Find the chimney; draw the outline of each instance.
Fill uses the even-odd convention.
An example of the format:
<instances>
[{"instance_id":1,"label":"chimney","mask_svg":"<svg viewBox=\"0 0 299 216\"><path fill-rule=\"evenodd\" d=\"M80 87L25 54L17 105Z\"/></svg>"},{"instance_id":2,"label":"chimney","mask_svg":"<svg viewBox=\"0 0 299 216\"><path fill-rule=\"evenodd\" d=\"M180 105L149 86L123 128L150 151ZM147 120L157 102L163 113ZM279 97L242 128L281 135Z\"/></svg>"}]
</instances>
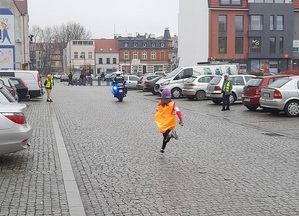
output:
<instances>
[{"instance_id":1,"label":"chimney","mask_svg":"<svg viewBox=\"0 0 299 216\"><path fill-rule=\"evenodd\" d=\"M170 40L171 39L170 32L168 27L166 27L164 31L164 39L166 40Z\"/></svg>"}]
</instances>

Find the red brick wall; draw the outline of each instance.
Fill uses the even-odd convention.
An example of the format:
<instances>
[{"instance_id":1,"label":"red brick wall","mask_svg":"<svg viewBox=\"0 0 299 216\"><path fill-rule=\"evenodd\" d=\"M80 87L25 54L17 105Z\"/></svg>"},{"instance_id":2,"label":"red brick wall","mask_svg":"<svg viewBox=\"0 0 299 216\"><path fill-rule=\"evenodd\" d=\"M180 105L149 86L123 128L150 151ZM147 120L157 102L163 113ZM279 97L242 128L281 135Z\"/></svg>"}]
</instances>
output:
<instances>
[{"instance_id":1,"label":"red brick wall","mask_svg":"<svg viewBox=\"0 0 299 216\"><path fill-rule=\"evenodd\" d=\"M242 11L212 10L209 14L210 18L210 22L209 26L210 30L209 45L209 57L215 59L240 59L247 58L248 48L248 41L247 37L248 27L248 16L247 11ZM226 15L227 17L227 53L225 54L218 54L218 38L219 34L218 29L218 16L220 15ZM244 28L243 33L244 31L243 42L244 42L243 47L243 54L235 54L235 16L237 15L243 15L244 19Z\"/></svg>"}]
</instances>

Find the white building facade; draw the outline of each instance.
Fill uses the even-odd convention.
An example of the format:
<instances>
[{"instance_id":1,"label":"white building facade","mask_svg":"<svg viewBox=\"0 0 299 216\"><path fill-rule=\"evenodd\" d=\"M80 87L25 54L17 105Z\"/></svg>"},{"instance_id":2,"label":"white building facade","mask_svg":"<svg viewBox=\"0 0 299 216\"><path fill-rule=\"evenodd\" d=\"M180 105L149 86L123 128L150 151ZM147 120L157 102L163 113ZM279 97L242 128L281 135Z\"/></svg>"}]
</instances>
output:
<instances>
[{"instance_id":1,"label":"white building facade","mask_svg":"<svg viewBox=\"0 0 299 216\"><path fill-rule=\"evenodd\" d=\"M0 69L30 69L30 65L29 40L29 22L27 4L27 0L22 1L2 0L0 2L0 65Z\"/></svg>"},{"instance_id":2,"label":"white building facade","mask_svg":"<svg viewBox=\"0 0 299 216\"><path fill-rule=\"evenodd\" d=\"M64 50L64 72L69 73L69 72L86 71L88 70L90 73L94 74L95 70L95 56L94 52L95 48L95 41L93 40L71 40L67 45L67 46Z\"/></svg>"},{"instance_id":3,"label":"white building facade","mask_svg":"<svg viewBox=\"0 0 299 216\"><path fill-rule=\"evenodd\" d=\"M208 1L204 0L180 0L179 3L178 29L178 54L179 66L186 66L197 65L198 62L207 62L209 54L209 18Z\"/></svg>"}]
</instances>

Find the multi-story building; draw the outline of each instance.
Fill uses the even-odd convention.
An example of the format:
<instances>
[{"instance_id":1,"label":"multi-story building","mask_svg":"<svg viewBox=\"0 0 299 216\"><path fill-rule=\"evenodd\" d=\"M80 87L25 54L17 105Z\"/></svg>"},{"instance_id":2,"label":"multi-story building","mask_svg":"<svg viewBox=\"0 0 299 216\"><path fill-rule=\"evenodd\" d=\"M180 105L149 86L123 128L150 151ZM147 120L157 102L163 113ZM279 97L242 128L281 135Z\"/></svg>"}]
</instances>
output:
<instances>
[{"instance_id":1,"label":"multi-story building","mask_svg":"<svg viewBox=\"0 0 299 216\"><path fill-rule=\"evenodd\" d=\"M119 68L119 57L118 44L118 40L116 39L95 39L95 57L96 73L99 74L102 72L111 71L117 71Z\"/></svg>"},{"instance_id":2,"label":"multi-story building","mask_svg":"<svg viewBox=\"0 0 299 216\"><path fill-rule=\"evenodd\" d=\"M28 19L29 21L28 14L27 0L20 1L12 0L1 0L0 9L0 65L0 69L30 69L29 47L28 28L29 30Z\"/></svg>"},{"instance_id":3,"label":"multi-story building","mask_svg":"<svg viewBox=\"0 0 299 216\"><path fill-rule=\"evenodd\" d=\"M118 37L119 61L119 69L127 73L138 74L144 74L148 72L163 71L169 72L171 70L173 62L172 63L172 58L174 50L173 44L170 35L169 29L167 27L164 32L164 36L161 38L156 38L152 35L139 35L132 37L131 36L125 37Z\"/></svg>"},{"instance_id":4,"label":"multi-story building","mask_svg":"<svg viewBox=\"0 0 299 216\"><path fill-rule=\"evenodd\" d=\"M66 73L79 71L87 72L94 74L95 72L95 41L93 40L71 40L67 45L67 47L65 48L63 53L64 57L64 70Z\"/></svg>"},{"instance_id":5,"label":"multi-story building","mask_svg":"<svg viewBox=\"0 0 299 216\"><path fill-rule=\"evenodd\" d=\"M209 57L212 59L230 61L240 63L240 68L247 72L275 73L292 68L293 52L294 24L294 3L289 0L209 0L210 20L210 28Z\"/></svg>"},{"instance_id":6,"label":"multi-story building","mask_svg":"<svg viewBox=\"0 0 299 216\"><path fill-rule=\"evenodd\" d=\"M299 53L299 26L296 24L299 20L299 0L208 0L208 16L206 16L205 9L197 0L190 0L188 1L180 0L179 29L179 51L180 65L184 64L189 64L187 59L191 59L195 56L201 61L228 61L238 63L240 67L240 72L249 73L253 72L274 73L285 70L291 69L298 65ZM207 19L208 25L208 29L203 21ZM204 49L207 43L208 50ZM197 53L201 53L201 59ZM194 44L193 47L187 43ZM191 64L195 63L194 59ZM203 11L200 14L199 10ZM190 24L192 19L192 26ZM191 33L198 32L194 34Z\"/></svg>"},{"instance_id":7,"label":"multi-story building","mask_svg":"<svg viewBox=\"0 0 299 216\"><path fill-rule=\"evenodd\" d=\"M41 72L41 73L45 73L63 71L63 65L62 44L53 42L54 43L33 43L35 46L34 50L34 54L31 57L35 60L31 60L35 62L32 69L35 69Z\"/></svg>"}]
</instances>

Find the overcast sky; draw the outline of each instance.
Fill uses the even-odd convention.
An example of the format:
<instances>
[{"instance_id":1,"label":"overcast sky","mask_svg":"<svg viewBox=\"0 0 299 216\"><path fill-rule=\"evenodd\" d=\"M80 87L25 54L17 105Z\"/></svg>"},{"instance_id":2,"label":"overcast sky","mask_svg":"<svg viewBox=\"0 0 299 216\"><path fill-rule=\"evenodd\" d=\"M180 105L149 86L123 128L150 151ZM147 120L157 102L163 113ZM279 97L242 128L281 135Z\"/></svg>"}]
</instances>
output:
<instances>
[{"instance_id":1,"label":"overcast sky","mask_svg":"<svg viewBox=\"0 0 299 216\"><path fill-rule=\"evenodd\" d=\"M102 0L28 0L29 20L30 27L36 25L43 27L58 25L66 23L70 21L79 23L92 32L92 38L113 38L114 33L125 36L130 32L133 36L137 33L143 35L146 33L151 34L155 34L155 36L162 36L165 28L168 27L170 31L171 36L178 34L178 24L179 0Z\"/></svg>"}]
</instances>

